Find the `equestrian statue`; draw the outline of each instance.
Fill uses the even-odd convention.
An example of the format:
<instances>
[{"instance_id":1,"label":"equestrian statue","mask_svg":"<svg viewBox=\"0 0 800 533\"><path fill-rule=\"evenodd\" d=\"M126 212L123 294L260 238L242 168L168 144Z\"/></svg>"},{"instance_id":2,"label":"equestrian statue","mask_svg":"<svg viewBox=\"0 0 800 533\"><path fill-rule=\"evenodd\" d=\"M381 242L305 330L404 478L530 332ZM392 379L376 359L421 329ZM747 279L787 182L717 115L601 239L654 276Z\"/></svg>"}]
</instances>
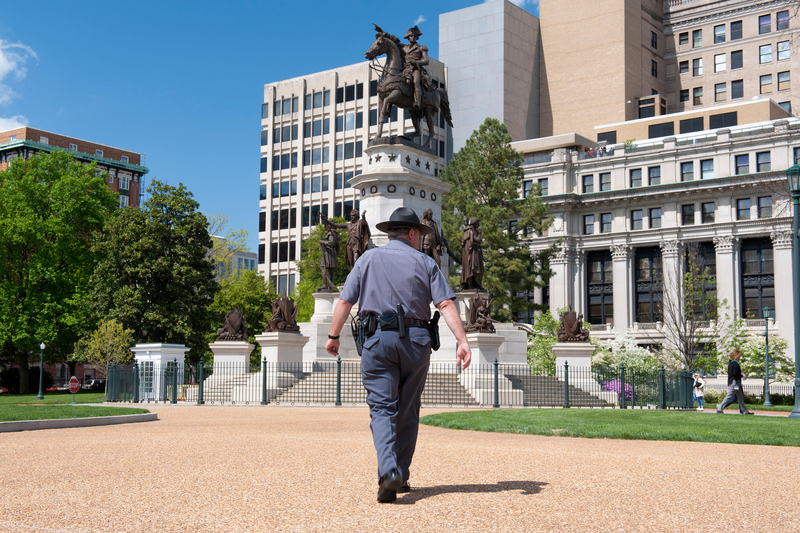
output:
<instances>
[{"instance_id":1,"label":"equestrian statue","mask_svg":"<svg viewBox=\"0 0 800 533\"><path fill-rule=\"evenodd\" d=\"M384 31L373 23L376 31L376 39L373 45L365 54L366 59L371 61L382 55L386 54L386 62L377 86L379 101L379 111L377 139L381 137L384 122L390 117L393 105L408 111L415 129L414 133L407 138L411 139L422 136L420 125L420 119L425 116L429 134L422 146L429 148L432 137L436 114L441 110L448 125L453 126L446 89L433 87L430 78L424 68L429 61L427 54L427 47L417 44L417 38L422 35L417 25L409 29L405 36L409 43L405 45L395 36Z\"/></svg>"}]
</instances>

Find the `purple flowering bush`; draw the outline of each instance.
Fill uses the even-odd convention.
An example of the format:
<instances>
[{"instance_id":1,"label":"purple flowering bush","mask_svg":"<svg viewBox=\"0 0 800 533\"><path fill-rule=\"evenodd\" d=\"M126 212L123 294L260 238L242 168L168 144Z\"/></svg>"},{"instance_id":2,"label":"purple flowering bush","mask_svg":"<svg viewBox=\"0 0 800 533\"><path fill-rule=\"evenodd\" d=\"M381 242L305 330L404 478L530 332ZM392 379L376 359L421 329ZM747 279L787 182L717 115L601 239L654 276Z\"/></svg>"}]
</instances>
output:
<instances>
[{"instance_id":1,"label":"purple flowering bush","mask_svg":"<svg viewBox=\"0 0 800 533\"><path fill-rule=\"evenodd\" d=\"M621 391L621 386L622 384L620 379L614 379L616 380L605 381L601 383L602 390L607 391L614 392L619 395ZM633 396L633 389L631 385L625 382L624 387L625 400L632 400Z\"/></svg>"}]
</instances>

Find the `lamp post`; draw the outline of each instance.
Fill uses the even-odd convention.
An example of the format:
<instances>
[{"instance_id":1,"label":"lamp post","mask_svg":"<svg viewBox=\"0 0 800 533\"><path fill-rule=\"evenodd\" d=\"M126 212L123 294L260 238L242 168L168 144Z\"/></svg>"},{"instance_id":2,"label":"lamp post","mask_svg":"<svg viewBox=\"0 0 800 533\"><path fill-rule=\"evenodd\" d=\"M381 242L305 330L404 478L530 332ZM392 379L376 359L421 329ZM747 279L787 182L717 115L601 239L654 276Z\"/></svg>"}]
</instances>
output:
<instances>
[{"instance_id":1,"label":"lamp post","mask_svg":"<svg viewBox=\"0 0 800 533\"><path fill-rule=\"evenodd\" d=\"M769 344L768 331L769 319L771 316L771 311L768 305L763 308L763 314L765 321L765 331L763 334L765 338L765 376L764 401L763 405L766 407L772 407L769 396Z\"/></svg>"},{"instance_id":2,"label":"lamp post","mask_svg":"<svg viewBox=\"0 0 800 533\"><path fill-rule=\"evenodd\" d=\"M46 345L42 342L40 345L40 366L39 368L40 372L39 387L39 391L37 397L38 400L44 400L43 391L43 351Z\"/></svg>"},{"instance_id":3,"label":"lamp post","mask_svg":"<svg viewBox=\"0 0 800 533\"><path fill-rule=\"evenodd\" d=\"M795 160L794 165L785 171L789 190L792 196L793 210L793 227L792 231L793 239L793 308L794 330L795 372L795 404L789 418L800 418L800 291L800 234L800 189L800 167Z\"/></svg>"}]
</instances>

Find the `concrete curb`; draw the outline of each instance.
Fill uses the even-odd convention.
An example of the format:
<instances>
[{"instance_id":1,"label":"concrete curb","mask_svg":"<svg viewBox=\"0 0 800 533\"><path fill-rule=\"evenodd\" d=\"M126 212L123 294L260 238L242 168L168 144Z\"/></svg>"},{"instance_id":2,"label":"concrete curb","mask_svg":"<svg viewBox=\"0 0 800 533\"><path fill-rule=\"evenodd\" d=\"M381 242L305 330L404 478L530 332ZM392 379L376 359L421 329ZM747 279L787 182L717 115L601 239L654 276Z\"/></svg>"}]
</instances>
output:
<instances>
[{"instance_id":1,"label":"concrete curb","mask_svg":"<svg viewBox=\"0 0 800 533\"><path fill-rule=\"evenodd\" d=\"M158 420L157 412L141 414L114 416L81 418L17 421L0 422L0 433L5 432L25 431L30 430L86 427L112 425L130 423L153 421Z\"/></svg>"}]
</instances>

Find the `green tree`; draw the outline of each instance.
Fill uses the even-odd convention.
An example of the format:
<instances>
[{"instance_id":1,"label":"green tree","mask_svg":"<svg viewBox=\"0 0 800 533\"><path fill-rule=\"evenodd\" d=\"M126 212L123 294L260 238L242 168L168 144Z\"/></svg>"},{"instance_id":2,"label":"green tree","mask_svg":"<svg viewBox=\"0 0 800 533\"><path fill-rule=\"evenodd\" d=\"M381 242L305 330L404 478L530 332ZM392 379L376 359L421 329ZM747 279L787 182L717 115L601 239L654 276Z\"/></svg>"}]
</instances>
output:
<instances>
[{"instance_id":1,"label":"green tree","mask_svg":"<svg viewBox=\"0 0 800 533\"><path fill-rule=\"evenodd\" d=\"M101 322L97 329L88 336L82 339L76 344L74 353L69 358L73 361L93 365L101 370L103 375L108 376L108 366L115 364L129 364L135 356L130 349L135 342L132 330L126 329L116 320L112 319Z\"/></svg>"},{"instance_id":2,"label":"green tree","mask_svg":"<svg viewBox=\"0 0 800 533\"><path fill-rule=\"evenodd\" d=\"M558 342L557 333L559 325L559 321L554 318L548 309L536 317L536 319L531 327L533 332L528 335L528 345L527 356L529 365L532 367L542 366L548 368L555 368L555 356L552 350L553 346Z\"/></svg>"},{"instance_id":3,"label":"green tree","mask_svg":"<svg viewBox=\"0 0 800 533\"><path fill-rule=\"evenodd\" d=\"M20 393L28 393L28 354L33 351L38 355L40 342L46 345L45 354L49 362L64 361L81 333L94 327L94 319L89 309L90 277L102 254L91 248L92 238L102 230L105 222L118 204L117 196L105 185L103 176L96 172L94 164L84 165L63 150L50 153L39 153L27 160L18 159L12 162L7 170L0 172L0 266L0 353L18 363L20 374Z\"/></svg>"},{"instance_id":4,"label":"green tree","mask_svg":"<svg viewBox=\"0 0 800 533\"><path fill-rule=\"evenodd\" d=\"M455 186L443 197L442 220L446 238L459 249L464 226L471 217L479 217L482 235L485 269L483 286L493 297L495 318L505 321L510 320L514 312L525 309L544 309L532 303L517 297L518 293L545 286L550 276L547 259L555 252L555 245L542 251L532 252L526 242L526 234L541 236L551 222L548 206L542 202L539 192L520 198L523 185L522 155L510 146L511 138L505 125L492 118L487 118L456 155L440 175L442 180Z\"/></svg>"},{"instance_id":5,"label":"green tree","mask_svg":"<svg viewBox=\"0 0 800 533\"><path fill-rule=\"evenodd\" d=\"M213 315L209 308L218 289L213 263L207 255L212 246L206 217L198 210L198 204L182 183L176 188L154 179L148 189L149 197L141 209L126 208L120 210L109 222L106 230L96 243L96 249L105 255L93 277L93 307L98 316L116 319L133 331L137 342L159 342L185 344L191 348L187 358L196 361L207 348L205 336L212 326Z\"/></svg>"},{"instance_id":6,"label":"green tree","mask_svg":"<svg viewBox=\"0 0 800 533\"><path fill-rule=\"evenodd\" d=\"M213 343L217 338L217 329L224 325L226 315L236 307L246 315L248 342L257 345L251 356L251 362L256 363L260 360L261 349L254 337L264 331L271 314L272 300L278 297L273 286L252 270L244 270L238 273L224 277L220 282L219 289L210 308L212 315L212 329L206 336L206 342ZM210 349L206 355L211 354Z\"/></svg>"},{"instance_id":7,"label":"green tree","mask_svg":"<svg viewBox=\"0 0 800 533\"><path fill-rule=\"evenodd\" d=\"M661 362L655 354L646 348L638 345L635 338L631 333L627 332L618 333L615 338L607 341L598 340L592 343L597 347L592 359L593 365L608 366L617 366L624 364L627 369L637 371L652 371L660 368Z\"/></svg>"},{"instance_id":8,"label":"green tree","mask_svg":"<svg viewBox=\"0 0 800 533\"><path fill-rule=\"evenodd\" d=\"M296 303L298 307L297 322L309 321L314 311L314 302L313 295L322 285L321 262L321 250L320 241L324 236L326 232L324 224L318 224L311 232L308 238L302 242L301 257L297 264L301 279L295 291ZM339 228L340 244L337 269L335 273L334 282L337 286L341 286L350 272L346 262L346 253L347 231ZM329 220L339 223L347 222L344 218L338 217Z\"/></svg>"},{"instance_id":9,"label":"green tree","mask_svg":"<svg viewBox=\"0 0 800 533\"><path fill-rule=\"evenodd\" d=\"M722 330L716 344L719 368L726 369L729 360L728 355L734 349L741 351L741 358L740 363L743 374L749 376L763 376L765 369L766 347L763 335L750 330L745 319L739 316L728 321ZM785 354L788 345L787 341L776 334L770 332L769 339L770 382L779 381L788 381L794 378L794 360Z\"/></svg>"}]
</instances>

